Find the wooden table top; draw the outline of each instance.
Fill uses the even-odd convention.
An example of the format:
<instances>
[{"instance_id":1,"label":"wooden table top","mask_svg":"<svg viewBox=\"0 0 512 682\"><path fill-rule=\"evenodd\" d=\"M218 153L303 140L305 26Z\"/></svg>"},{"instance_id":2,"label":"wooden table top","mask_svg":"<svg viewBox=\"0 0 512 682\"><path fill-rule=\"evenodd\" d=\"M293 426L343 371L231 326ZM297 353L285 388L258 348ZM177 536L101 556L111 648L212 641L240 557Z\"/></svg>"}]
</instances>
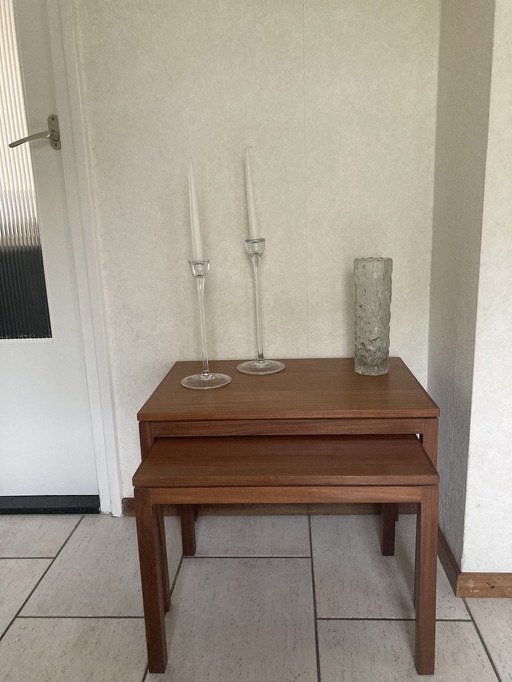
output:
<instances>
[{"instance_id":1,"label":"wooden table top","mask_svg":"<svg viewBox=\"0 0 512 682\"><path fill-rule=\"evenodd\" d=\"M139 421L225 420L262 419L317 419L438 417L440 410L400 358L390 358L390 372L380 376L365 376L354 373L354 358L322 358L318 359L285 359L286 369L278 374L256 376L241 374L235 368L240 361L212 361L209 368L213 372L224 372L232 377L232 383L219 389L203 390L190 390L180 385L181 378L201 371L201 363L196 361L177 362L156 389L137 415Z\"/></svg>"},{"instance_id":2,"label":"wooden table top","mask_svg":"<svg viewBox=\"0 0 512 682\"><path fill-rule=\"evenodd\" d=\"M132 478L135 487L266 486L413 485L437 485L439 477L437 471L414 434L391 436L262 436L251 439L236 437L158 439Z\"/></svg>"}]
</instances>

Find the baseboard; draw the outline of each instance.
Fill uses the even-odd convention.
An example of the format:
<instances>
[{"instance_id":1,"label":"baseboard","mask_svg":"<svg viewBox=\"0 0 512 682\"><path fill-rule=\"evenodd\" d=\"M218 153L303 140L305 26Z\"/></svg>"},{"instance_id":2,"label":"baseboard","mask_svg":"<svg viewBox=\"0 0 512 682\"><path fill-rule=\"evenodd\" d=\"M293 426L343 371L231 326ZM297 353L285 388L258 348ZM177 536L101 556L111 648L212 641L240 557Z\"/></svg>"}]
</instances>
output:
<instances>
[{"instance_id":1,"label":"baseboard","mask_svg":"<svg viewBox=\"0 0 512 682\"><path fill-rule=\"evenodd\" d=\"M456 597L475 598L512 598L512 573L488 573L462 572L443 534L439 529L439 548L438 552L439 558L448 578Z\"/></svg>"},{"instance_id":2,"label":"baseboard","mask_svg":"<svg viewBox=\"0 0 512 682\"><path fill-rule=\"evenodd\" d=\"M444 535L440 529L438 531L438 556L441 563L450 583L455 595L457 595L457 589L458 577L461 573L460 569L451 549L448 544Z\"/></svg>"},{"instance_id":3,"label":"baseboard","mask_svg":"<svg viewBox=\"0 0 512 682\"><path fill-rule=\"evenodd\" d=\"M15 514L95 514L100 512L100 503L98 495L52 495L48 496L0 496L0 515Z\"/></svg>"},{"instance_id":4,"label":"baseboard","mask_svg":"<svg viewBox=\"0 0 512 682\"><path fill-rule=\"evenodd\" d=\"M458 580L456 596L476 598L512 598L512 573L461 573Z\"/></svg>"}]
</instances>

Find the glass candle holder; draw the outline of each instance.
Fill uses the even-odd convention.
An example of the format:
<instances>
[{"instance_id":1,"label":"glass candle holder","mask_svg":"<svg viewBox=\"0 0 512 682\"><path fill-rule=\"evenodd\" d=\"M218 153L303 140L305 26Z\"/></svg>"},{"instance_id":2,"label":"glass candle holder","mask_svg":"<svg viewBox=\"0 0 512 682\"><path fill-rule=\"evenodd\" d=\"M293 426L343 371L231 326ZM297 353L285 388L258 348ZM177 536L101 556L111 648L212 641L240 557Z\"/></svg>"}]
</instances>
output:
<instances>
[{"instance_id":1,"label":"glass candle holder","mask_svg":"<svg viewBox=\"0 0 512 682\"><path fill-rule=\"evenodd\" d=\"M209 270L209 259L203 259L201 260L190 260L188 261L191 272L196 282L200 320L201 338L203 365L203 369L201 373L188 376L181 380L181 383L184 387L192 389L212 389L224 386L231 382L231 376L220 373L212 373L209 369L206 332L204 293L206 276Z\"/></svg>"},{"instance_id":2,"label":"glass candle holder","mask_svg":"<svg viewBox=\"0 0 512 682\"><path fill-rule=\"evenodd\" d=\"M391 279L393 263L391 258L357 258L354 263L355 334L354 365L355 372L364 375L377 375L386 374L389 370L390 310L391 298Z\"/></svg>"},{"instance_id":3,"label":"glass candle holder","mask_svg":"<svg viewBox=\"0 0 512 682\"><path fill-rule=\"evenodd\" d=\"M256 321L258 353L257 359L241 363L237 366L237 370L242 373L254 375L261 375L277 373L285 369L285 364L278 361L265 359L263 352L263 336L261 306L261 299L259 269L261 259L265 249L265 238L254 238L245 240L245 245L246 251L250 258L253 270L256 311Z\"/></svg>"}]
</instances>

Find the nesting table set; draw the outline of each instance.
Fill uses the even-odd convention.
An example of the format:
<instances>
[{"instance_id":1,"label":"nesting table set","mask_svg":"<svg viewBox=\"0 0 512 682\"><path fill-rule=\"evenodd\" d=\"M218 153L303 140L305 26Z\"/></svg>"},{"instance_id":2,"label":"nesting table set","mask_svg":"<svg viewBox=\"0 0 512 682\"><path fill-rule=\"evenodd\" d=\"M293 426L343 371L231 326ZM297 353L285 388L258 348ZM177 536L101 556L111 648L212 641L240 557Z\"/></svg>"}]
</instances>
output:
<instances>
[{"instance_id":1,"label":"nesting table set","mask_svg":"<svg viewBox=\"0 0 512 682\"><path fill-rule=\"evenodd\" d=\"M163 517L163 504L179 505L184 555L195 555L195 523L197 504L293 503L382 503L382 554L394 554L394 532L400 503L417 503L415 587L416 627L416 667L418 674L434 674L437 546L438 476L436 469L439 409L400 358L390 358L390 373L378 377L355 374L353 358L285 359L286 370L276 375L253 376L236 373L237 361L211 362L212 371L230 374L233 382L219 390L191 391L182 387L179 381L197 367L197 362L177 362L138 413L142 461L133 478L149 669L151 673L165 671L167 660L164 614L171 606Z\"/></svg>"}]
</instances>

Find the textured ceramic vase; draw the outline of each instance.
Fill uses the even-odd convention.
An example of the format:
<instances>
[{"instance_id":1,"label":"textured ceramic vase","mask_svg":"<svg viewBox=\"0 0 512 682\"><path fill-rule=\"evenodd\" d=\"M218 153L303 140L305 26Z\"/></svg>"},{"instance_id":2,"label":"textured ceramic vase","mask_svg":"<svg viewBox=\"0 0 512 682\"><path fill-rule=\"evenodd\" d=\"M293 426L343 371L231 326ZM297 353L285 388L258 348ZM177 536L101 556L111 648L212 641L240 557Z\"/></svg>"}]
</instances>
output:
<instances>
[{"instance_id":1,"label":"textured ceramic vase","mask_svg":"<svg viewBox=\"0 0 512 682\"><path fill-rule=\"evenodd\" d=\"M355 334L354 368L357 373L365 375L377 375L386 374L389 370L390 307L391 302L392 258L359 258L354 261Z\"/></svg>"}]
</instances>

